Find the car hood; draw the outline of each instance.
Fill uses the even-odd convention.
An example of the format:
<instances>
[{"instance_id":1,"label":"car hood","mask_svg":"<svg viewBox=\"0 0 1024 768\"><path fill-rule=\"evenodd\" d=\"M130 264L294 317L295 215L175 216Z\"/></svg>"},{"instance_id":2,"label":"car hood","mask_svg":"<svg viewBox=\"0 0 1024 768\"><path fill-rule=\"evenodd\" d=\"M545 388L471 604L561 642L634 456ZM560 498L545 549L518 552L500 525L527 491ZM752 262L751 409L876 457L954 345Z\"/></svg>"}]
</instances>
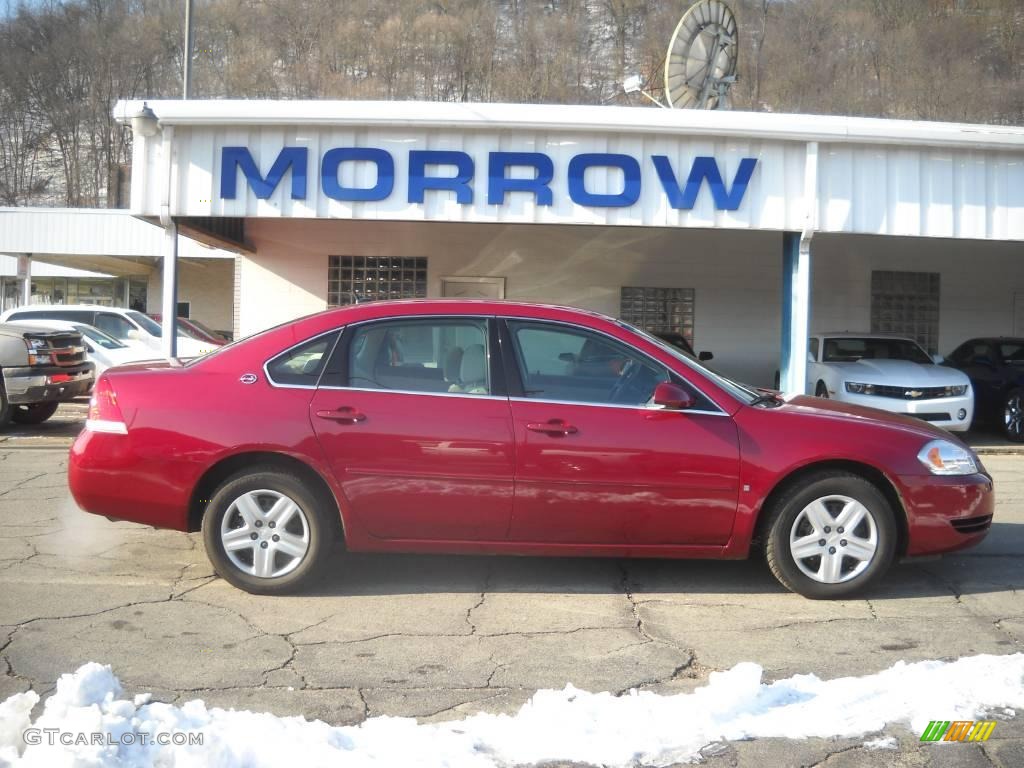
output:
<instances>
[{"instance_id":1,"label":"car hood","mask_svg":"<svg viewBox=\"0 0 1024 768\"><path fill-rule=\"evenodd\" d=\"M845 381L853 381L863 383L909 387L933 387L969 384L969 380L964 373L947 367L934 364L923 364L902 360L880 359L863 359L856 362L825 363L830 367L837 371Z\"/></svg>"},{"instance_id":2,"label":"car hood","mask_svg":"<svg viewBox=\"0 0 1024 768\"><path fill-rule=\"evenodd\" d=\"M955 435L919 419L904 415L823 398L813 397L806 395L798 395L786 399L785 403L782 407L792 412L810 416L830 418L848 421L870 422L883 425L921 436L926 439L942 439L959 443L963 443Z\"/></svg>"}]
</instances>

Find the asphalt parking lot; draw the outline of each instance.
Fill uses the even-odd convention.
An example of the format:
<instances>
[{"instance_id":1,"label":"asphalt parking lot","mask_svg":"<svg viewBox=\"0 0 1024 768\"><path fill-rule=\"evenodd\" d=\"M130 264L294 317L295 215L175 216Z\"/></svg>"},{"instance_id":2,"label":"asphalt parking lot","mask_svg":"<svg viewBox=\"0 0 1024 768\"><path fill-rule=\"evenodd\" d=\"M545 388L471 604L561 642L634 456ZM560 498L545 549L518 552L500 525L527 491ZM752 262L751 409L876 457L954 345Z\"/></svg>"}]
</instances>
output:
<instances>
[{"instance_id":1,"label":"asphalt parking lot","mask_svg":"<svg viewBox=\"0 0 1024 768\"><path fill-rule=\"evenodd\" d=\"M1024 517L1024 456L986 455L985 462L996 478L998 509L993 532L982 546L965 554L895 567L883 586L863 600L815 602L782 591L761 562L727 562L340 555L314 593L284 598L250 597L211 575L198 535L188 536L79 513L65 488L66 447L14 436L0 443L0 699L32 687L45 695L58 676L89 660L112 664L129 694L152 691L157 699L178 703L202 697L208 704L324 719L331 724L351 724L382 713L445 721L481 711L514 712L537 688L561 688L568 682L582 689L623 692L636 687L666 693L690 691L714 672L747 660L762 664L768 680L809 672L828 678L877 672L900 660L949 659L980 653L1006 654L1024 650ZM900 743L897 751L866 752L865 740L765 740L717 745L708 750L708 765L1024 765L1024 717L1001 721L987 744L925 745L897 726L884 731Z\"/></svg>"}]
</instances>

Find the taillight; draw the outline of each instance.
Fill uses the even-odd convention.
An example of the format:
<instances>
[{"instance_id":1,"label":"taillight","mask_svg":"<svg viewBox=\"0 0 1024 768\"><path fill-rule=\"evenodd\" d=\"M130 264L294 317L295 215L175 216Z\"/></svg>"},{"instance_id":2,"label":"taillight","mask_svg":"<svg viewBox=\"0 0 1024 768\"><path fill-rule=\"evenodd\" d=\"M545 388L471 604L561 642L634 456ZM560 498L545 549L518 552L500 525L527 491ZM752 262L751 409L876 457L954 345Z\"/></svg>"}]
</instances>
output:
<instances>
[{"instance_id":1,"label":"taillight","mask_svg":"<svg viewBox=\"0 0 1024 768\"><path fill-rule=\"evenodd\" d=\"M108 377L104 373L96 383L89 404L89 408L85 428L90 431L117 434L127 434L127 428L117 404L116 394Z\"/></svg>"}]
</instances>

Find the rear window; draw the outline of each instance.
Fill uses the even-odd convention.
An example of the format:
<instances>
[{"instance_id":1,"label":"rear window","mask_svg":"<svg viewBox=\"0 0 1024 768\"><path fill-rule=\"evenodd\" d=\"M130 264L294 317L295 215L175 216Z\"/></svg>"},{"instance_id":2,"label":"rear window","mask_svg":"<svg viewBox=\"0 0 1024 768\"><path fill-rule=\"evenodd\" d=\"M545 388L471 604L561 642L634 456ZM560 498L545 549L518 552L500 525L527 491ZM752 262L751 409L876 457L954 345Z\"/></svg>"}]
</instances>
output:
<instances>
[{"instance_id":1,"label":"rear window","mask_svg":"<svg viewBox=\"0 0 1024 768\"><path fill-rule=\"evenodd\" d=\"M279 385L315 387L328 357L338 337L337 331L318 337L292 348L272 359L266 366L268 377L272 382Z\"/></svg>"},{"instance_id":2,"label":"rear window","mask_svg":"<svg viewBox=\"0 0 1024 768\"><path fill-rule=\"evenodd\" d=\"M8 319L13 320L30 321L34 319L39 320L58 320L83 323L91 325L94 321L94 312L79 310L66 310L55 309L51 310L14 312Z\"/></svg>"},{"instance_id":3,"label":"rear window","mask_svg":"<svg viewBox=\"0 0 1024 768\"><path fill-rule=\"evenodd\" d=\"M1024 366L1024 342L1004 343L999 344L1000 355L1005 363L1015 365L1020 365Z\"/></svg>"}]
</instances>

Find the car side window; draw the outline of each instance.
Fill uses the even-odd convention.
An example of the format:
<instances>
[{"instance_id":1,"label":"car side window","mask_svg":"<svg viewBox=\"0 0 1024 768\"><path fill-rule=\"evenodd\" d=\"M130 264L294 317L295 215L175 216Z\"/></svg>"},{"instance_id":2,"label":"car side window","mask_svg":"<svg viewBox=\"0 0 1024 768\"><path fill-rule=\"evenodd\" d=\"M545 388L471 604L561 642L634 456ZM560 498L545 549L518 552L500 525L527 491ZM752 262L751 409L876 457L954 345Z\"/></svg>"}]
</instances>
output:
<instances>
[{"instance_id":1,"label":"car side window","mask_svg":"<svg viewBox=\"0 0 1024 768\"><path fill-rule=\"evenodd\" d=\"M618 341L587 331L559 325L512 320L508 322L519 364L525 397L536 399L614 405L643 406L649 403L658 383L669 381L671 377L668 369Z\"/></svg>"},{"instance_id":2,"label":"car side window","mask_svg":"<svg viewBox=\"0 0 1024 768\"><path fill-rule=\"evenodd\" d=\"M322 370L338 336L337 332L317 337L282 353L267 363L266 368L268 377L273 383L281 385L315 387Z\"/></svg>"},{"instance_id":3,"label":"car side window","mask_svg":"<svg viewBox=\"0 0 1024 768\"><path fill-rule=\"evenodd\" d=\"M113 337L119 340L127 340L129 337L129 332L136 327L126 319L116 314L100 312L96 316L96 327Z\"/></svg>"},{"instance_id":4,"label":"car side window","mask_svg":"<svg viewBox=\"0 0 1024 768\"><path fill-rule=\"evenodd\" d=\"M487 320L480 318L432 318L376 322L355 327L349 346L345 387L425 393L446 393L472 395L489 395L492 391Z\"/></svg>"}]
</instances>

